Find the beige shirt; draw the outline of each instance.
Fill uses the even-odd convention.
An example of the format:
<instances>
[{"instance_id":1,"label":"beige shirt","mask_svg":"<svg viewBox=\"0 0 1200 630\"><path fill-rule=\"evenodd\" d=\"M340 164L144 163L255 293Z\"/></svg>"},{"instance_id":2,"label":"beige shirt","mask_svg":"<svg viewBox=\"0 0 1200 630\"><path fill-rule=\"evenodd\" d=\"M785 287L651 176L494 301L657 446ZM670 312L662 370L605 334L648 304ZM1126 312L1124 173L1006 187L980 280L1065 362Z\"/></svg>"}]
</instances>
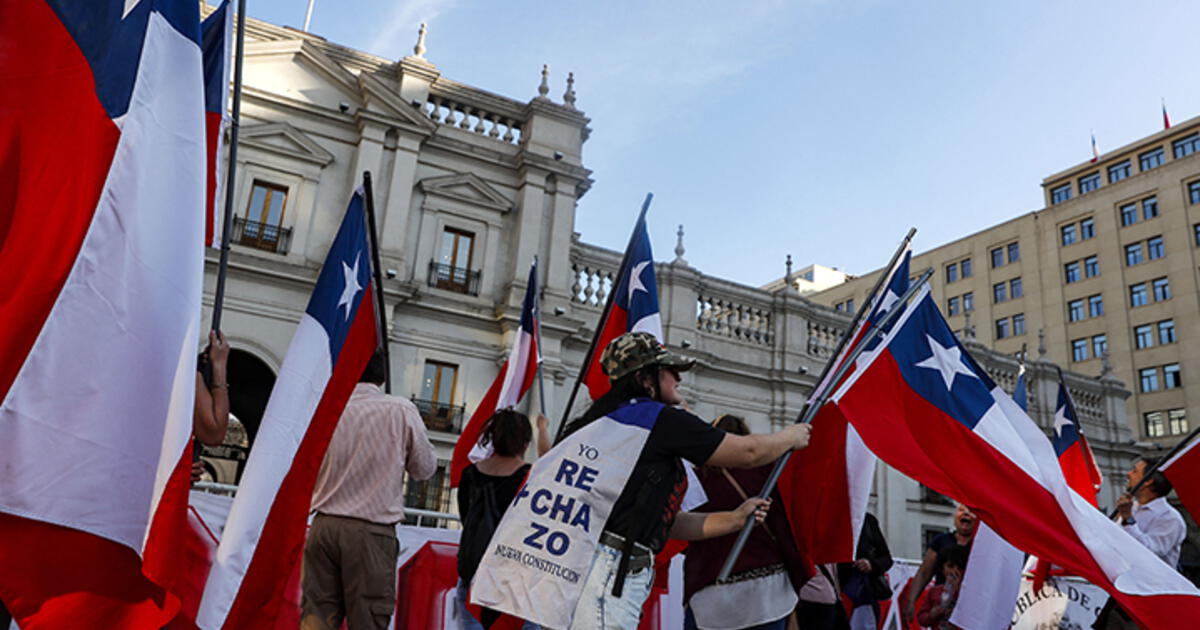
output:
<instances>
[{"instance_id":1,"label":"beige shirt","mask_svg":"<svg viewBox=\"0 0 1200 630\"><path fill-rule=\"evenodd\" d=\"M311 510L326 514L352 517L376 523L393 524L404 519L404 472L418 480L430 479L436 469L436 459L423 422L415 405L405 398L384 394L376 384L358 383L353 391L331 440L314 485Z\"/></svg>"}]
</instances>

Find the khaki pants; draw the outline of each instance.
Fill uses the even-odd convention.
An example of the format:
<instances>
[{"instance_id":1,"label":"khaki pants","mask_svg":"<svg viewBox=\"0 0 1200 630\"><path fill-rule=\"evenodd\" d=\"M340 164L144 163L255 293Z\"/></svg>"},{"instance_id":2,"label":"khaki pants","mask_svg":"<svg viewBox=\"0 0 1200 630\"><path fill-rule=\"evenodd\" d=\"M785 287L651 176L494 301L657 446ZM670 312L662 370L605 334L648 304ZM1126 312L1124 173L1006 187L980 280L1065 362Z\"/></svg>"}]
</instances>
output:
<instances>
[{"instance_id":1,"label":"khaki pants","mask_svg":"<svg viewBox=\"0 0 1200 630\"><path fill-rule=\"evenodd\" d=\"M396 564L399 548L394 527L346 517L318 514L314 519L305 544L302 566L302 630L334 630L345 620L350 630L386 629L396 605Z\"/></svg>"}]
</instances>

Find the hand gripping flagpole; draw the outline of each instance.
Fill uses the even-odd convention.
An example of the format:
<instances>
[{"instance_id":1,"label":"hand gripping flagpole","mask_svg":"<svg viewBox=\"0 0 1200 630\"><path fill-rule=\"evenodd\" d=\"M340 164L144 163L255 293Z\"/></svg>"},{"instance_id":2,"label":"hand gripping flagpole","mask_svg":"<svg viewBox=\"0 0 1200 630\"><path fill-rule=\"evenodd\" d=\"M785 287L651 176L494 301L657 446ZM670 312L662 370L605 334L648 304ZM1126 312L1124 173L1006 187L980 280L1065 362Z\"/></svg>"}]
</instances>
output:
<instances>
[{"instance_id":1,"label":"hand gripping flagpole","mask_svg":"<svg viewBox=\"0 0 1200 630\"><path fill-rule=\"evenodd\" d=\"M384 299L380 255L377 232L377 224L373 196L372 178L369 171L363 171L363 183L369 240L372 253L373 281L375 288L375 307L378 320L378 343L384 358L384 388L386 393L391 394L390 361L390 351L388 337L387 317Z\"/></svg>"},{"instance_id":2,"label":"hand gripping flagpole","mask_svg":"<svg viewBox=\"0 0 1200 630\"><path fill-rule=\"evenodd\" d=\"M894 306L878 322L872 323L868 321L866 331L860 343L856 345L842 361L836 362L837 356L826 367L827 373L830 365L837 365L826 387L806 403L797 422L799 424L811 423L814 417L830 396L835 385L839 383L854 366L856 360L866 348L870 341L888 325L901 315L904 309ZM753 514L747 519L718 576L718 580L727 579L730 573L748 539L755 522ZM776 463L757 498L767 498L774 489L793 452L789 450ZM904 304L926 284L933 273L932 269L927 269L898 300L896 304ZM854 327L847 331L846 337L853 333Z\"/></svg>"},{"instance_id":3,"label":"hand gripping flagpole","mask_svg":"<svg viewBox=\"0 0 1200 630\"><path fill-rule=\"evenodd\" d=\"M555 436L555 444L560 440L569 421L571 408L576 397L583 379L591 363L597 349L596 345L610 317L616 293L617 286L625 275L629 267L629 258L633 243L638 233L638 227L643 223L646 214L653 198L653 193L647 193L628 243L612 287L607 297L606 304L576 381L568 400Z\"/></svg>"},{"instance_id":4,"label":"hand gripping flagpole","mask_svg":"<svg viewBox=\"0 0 1200 630\"><path fill-rule=\"evenodd\" d=\"M235 58L232 113L230 122L231 134L222 224L220 257L215 287L211 330L220 331L230 248L229 236L232 229L232 217L240 116L242 90L245 29L245 0L239 0L237 14L237 52Z\"/></svg>"}]
</instances>

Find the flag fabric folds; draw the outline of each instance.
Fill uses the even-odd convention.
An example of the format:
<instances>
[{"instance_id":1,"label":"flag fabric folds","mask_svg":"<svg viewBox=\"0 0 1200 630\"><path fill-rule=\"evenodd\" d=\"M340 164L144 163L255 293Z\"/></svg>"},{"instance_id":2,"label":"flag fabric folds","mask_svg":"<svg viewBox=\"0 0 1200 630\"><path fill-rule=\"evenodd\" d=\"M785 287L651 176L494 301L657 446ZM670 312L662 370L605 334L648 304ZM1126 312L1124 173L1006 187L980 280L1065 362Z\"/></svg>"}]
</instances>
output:
<instances>
[{"instance_id":1,"label":"flag fabric folds","mask_svg":"<svg viewBox=\"0 0 1200 630\"><path fill-rule=\"evenodd\" d=\"M1094 506L1098 506L1097 492L1103 479L1091 449L1081 429L1068 389L1060 374L1056 409L1054 417L1052 443L1062 470L1069 486Z\"/></svg>"},{"instance_id":2,"label":"flag fabric folds","mask_svg":"<svg viewBox=\"0 0 1200 630\"><path fill-rule=\"evenodd\" d=\"M798 547L816 564L853 561L858 538L864 521L877 459L862 441L856 430L835 406L827 405L819 410L813 421L812 441L801 455L790 459L779 480L780 491ZM869 310L856 329L848 332L852 340L845 348L843 357L865 340L869 345L857 361L867 359L879 344L877 339L864 340L868 330L885 316L908 290L910 285L909 270L911 251L905 251L887 275L879 293L865 306ZM835 370L830 369L814 393L833 386L831 380Z\"/></svg>"},{"instance_id":3,"label":"flag fabric folds","mask_svg":"<svg viewBox=\"0 0 1200 630\"><path fill-rule=\"evenodd\" d=\"M1185 439L1185 443L1180 445L1177 452L1161 464L1159 468L1172 484L1179 498L1191 514L1200 514L1200 446L1200 430L1196 430Z\"/></svg>"},{"instance_id":4,"label":"flag fabric folds","mask_svg":"<svg viewBox=\"0 0 1200 630\"><path fill-rule=\"evenodd\" d=\"M485 423L497 410L516 406L533 384L541 358L537 344L538 302L537 266L535 261L530 267L519 325L515 332L511 350L497 377L477 407L460 435L454 449L451 462L451 487L457 487L463 472L469 464L490 454L490 450L478 446L478 442Z\"/></svg>"},{"instance_id":5,"label":"flag fabric folds","mask_svg":"<svg viewBox=\"0 0 1200 630\"><path fill-rule=\"evenodd\" d=\"M284 601L286 580L300 562L313 486L331 436L347 401L378 343L371 270L372 255L367 242L364 195L361 189L352 198L319 275L313 293L292 340L272 392L227 521L205 589L196 622L204 630L270 627Z\"/></svg>"},{"instance_id":6,"label":"flag fabric folds","mask_svg":"<svg viewBox=\"0 0 1200 630\"><path fill-rule=\"evenodd\" d=\"M15 97L0 101L0 262L10 269L0 307L0 462L0 597L23 627L99 627L160 628L179 604L146 576L142 558L166 526L187 516L167 514L187 505L168 496L168 483L185 454L191 428L202 275L203 136L198 6L195 2L166 0L67 2L63 0L13 0L5 4L0 25L0 80Z\"/></svg>"},{"instance_id":7,"label":"flag fabric folds","mask_svg":"<svg viewBox=\"0 0 1200 630\"><path fill-rule=\"evenodd\" d=\"M1037 425L998 387L957 341L927 290L920 292L869 362L860 365L834 395L833 400L876 455L915 480L969 505L997 533L1016 547L1043 557L1107 590L1142 626L1150 629L1174 627L1178 619L1200 613L1200 590L1138 543L1068 486L1052 446Z\"/></svg>"},{"instance_id":8,"label":"flag fabric folds","mask_svg":"<svg viewBox=\"0 0 1200 630\"><path fill-rule=\"evenodd\" d=\"M1090 162L1094 163L1099 160L1100 154L1097 142L1093 132L1091 135L1091 141L1092 157Z\"/></svg>"},{"instance_id":9,"label":"flag fabric folds","mask_svg":"<svg viewBox=\"0 0 1200 630\"><path fill-rule=\"evenodd\" d=\"M1165 130L1170 129L1171 125L1167 110L1165 106L1165 98L1162 103L1162 115L1163 129Z\"/></svg>"},{"instance_id":10,"label":"flag fabric folds","mask_svg":"<svg viewBox=\"0 0 1200 630\"><path fill-rule=\"evenodd\" d=\"M201 23L201 42L203 58L205 127L207 180L205 195L205 245L220 249L220 243L216 236L218 222L216 210L223 188L220 155L225 130L229 124L228 104L232 46L233 11L230 0L225 0Z\"/></svg>"},{"instance_id":11,"label":"flag fabric folds","mask_svg":"<svg viewBox=\"0 0 1200 630\"><path fill-rule=\"evenodd\" d=\"M639 217L625 257L627 262L622 277L618 278L612 289L615 293L611 309L597 337L591 362L585 368L583 380L593 401L609 391L609 380L601 368L599 359L603 350L611 340L622 334L632 331L650 332L662 340L662 330L655 273L650 242L644 216Z\"/></svg>"}]
</instances>

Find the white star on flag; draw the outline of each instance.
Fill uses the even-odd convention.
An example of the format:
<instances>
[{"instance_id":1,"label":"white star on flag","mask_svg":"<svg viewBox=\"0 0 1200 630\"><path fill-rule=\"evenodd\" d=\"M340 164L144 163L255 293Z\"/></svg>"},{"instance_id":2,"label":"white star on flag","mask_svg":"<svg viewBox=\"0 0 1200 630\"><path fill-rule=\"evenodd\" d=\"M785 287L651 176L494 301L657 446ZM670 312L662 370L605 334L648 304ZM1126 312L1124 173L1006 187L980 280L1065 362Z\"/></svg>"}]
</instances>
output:
<instances>
[{"instance_id":1,"label":"white star on flag","mask_svg":"<svg viewBox=\"0 0 1200 630\"><path fill-rule=\"evenodd\" d=\"M880 304L878 310L878 314L881 315L885 314L890 311L892 307L900 300L899 296L890 290L885 292L885 294L880 301Z\"/></svg>"},{"instance_id":2,"label":"white star on flag","mask_svg":"<svg viewBox=\"0 0 1200 630\"><path fill-rule=\"evenodd\" d=\"M977 378L967 366L961 361L961 350L956 346L948 348L941 346L931 335L926 335L933 355L915 366L939 371L945 383L947 390L951 389L955 376L961 374L973 378Z\"/></svg>"},{"instance_id":3,"label":"white star on flag","mask_svg":"<svg viewBox=\"0 0 1200 630\"><path fill-rule=\"evenodd\" d=\"M628 294L628 298L631 302L635 291L640 289L644 292L648 292L646 288L642 282L640 277L646 266L650 264L649 259L635 265L631 274L630 285Z\"/></svg>"},{"instance_id":4,"label":"white star on flag","mask_svg":"<svg viewBox=\"0 0 1200 630\"><path fill-rule=\"evenodd\" d=\"M1062 429L1071 424L1071 421L1066 418L1065 411L1065 407L1060 409L1055 413L1053 426L1055 433L1058 437L1062 437Z\"/></svg>"},{"instance_id":5,"label":"white star on flag","mask_svg":"<svg viewBox=\"0 0 1200 630\"><path fill-rule=\"evenodd\" d=\"M360 256L356 256L353 268L342 261L345 285L336 307L340 308L344 305L346 308L345 319L349 320L351 305L355 296L362 288L357 282L358 269Z\"/></svg>"},{"instance_id":6,"label":"white star on flag","mask_svg":"<svg viewBox=\"0 0 1200 630\"><path fill-rule=\"evenodd\" d=\"M129 14L142 0L125 0L124 7L122 15L122 20L126 18Z\"/></svg>"}]
</instances>

